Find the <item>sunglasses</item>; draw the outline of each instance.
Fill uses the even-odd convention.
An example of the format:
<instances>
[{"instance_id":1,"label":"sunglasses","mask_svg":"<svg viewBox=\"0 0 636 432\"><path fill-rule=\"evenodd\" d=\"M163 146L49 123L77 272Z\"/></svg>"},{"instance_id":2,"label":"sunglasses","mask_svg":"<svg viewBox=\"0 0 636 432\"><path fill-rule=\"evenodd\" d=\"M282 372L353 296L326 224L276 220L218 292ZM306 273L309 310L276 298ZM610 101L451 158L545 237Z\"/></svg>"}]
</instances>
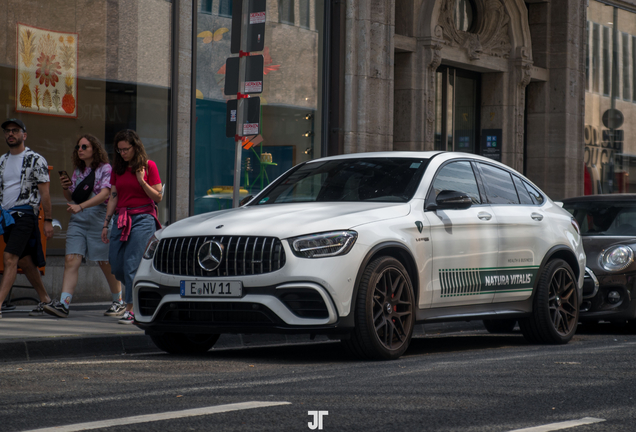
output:
<instances>
[{"instance_id":1,"label":"sunglasses","mask_svg":"<svg viewBox=\"0 0 636 432\"><path fill-rule=\"evenodd\" d=\"M79 150L81 147L81 151L82 150L86 151L88 149L88 145L84 144L82 145L77 145L75 146L75 150Z\"/></svg>"}]
</instances>

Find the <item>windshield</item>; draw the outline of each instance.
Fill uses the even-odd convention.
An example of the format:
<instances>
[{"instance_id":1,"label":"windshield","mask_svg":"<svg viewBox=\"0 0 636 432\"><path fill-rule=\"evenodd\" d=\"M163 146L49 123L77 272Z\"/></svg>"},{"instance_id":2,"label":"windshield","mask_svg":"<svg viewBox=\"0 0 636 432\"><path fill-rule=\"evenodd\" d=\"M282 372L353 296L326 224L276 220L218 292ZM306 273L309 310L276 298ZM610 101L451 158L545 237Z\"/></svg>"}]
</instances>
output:
<instances>
[{"instance_id":1,"label":"windshield","mask_svg":"<svg viewBox=\"0 0 636 432\"><path fill-rule=\"evenodd\" d=\"M567 203L563 207L570 212L578 222L583 236L636 236L636 203L587 202L583 203Z\"/></svg>"},{"instance_id":2,"label":"windshield","mask_svg":"<svg viewBox=\"0 0 636 432\"><path fill-rule=\"evenodd\" d=\"M429 159L411 158L359 158L307 163L288 173L279 179L259 196L259 200L251 205L263 205L302 202L407 202L412 198L418 186Z\"/></svg>"}]
</instances>

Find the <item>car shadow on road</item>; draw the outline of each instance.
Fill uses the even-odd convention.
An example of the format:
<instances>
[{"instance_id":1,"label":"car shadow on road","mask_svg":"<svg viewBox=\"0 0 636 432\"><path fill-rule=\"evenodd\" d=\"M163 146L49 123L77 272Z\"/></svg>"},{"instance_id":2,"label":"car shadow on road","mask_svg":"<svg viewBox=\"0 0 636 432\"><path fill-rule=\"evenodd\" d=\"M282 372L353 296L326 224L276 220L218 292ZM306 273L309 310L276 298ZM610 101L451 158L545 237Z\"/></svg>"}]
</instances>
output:
<instances>
[{"instance_id":1,"label":"car shadow on road","mask_svg":"<svg viewBox=\"0 0 636 432\"><path fill-rule=\"evenodd\" d=\"M518 346L528 346L529 344L519 332L515 332L508 334L449 335L430 337L423 337L413 338L409 347L406 353L408 355L416 355L468 351L482 349L489 349Z\"/></svg>"},{"instance_id":2,"label":"car shadow on road","mask_svg":"<svg viewBox=\"0 0 636 432\"><path fill-rule=\"evenodd\" d=\"M309 364L355 362L361 361L360 359L351 354L344 345L338 341L323 342L240 348L213 349L205 354L187 356L187 358L223 360L234 361L252 361L278 363ZM519 331L511 334L498 334L444 335L414 337L404 356L414 356L441 353L457 352L529 345ZM186 358L183 356L167 354L153 357L156 360L165 359L173 360L178 357Z\"/></svg>"},{"instance_id":3,"label":"car shadow on road","mask_svg":"<svg viewBox=\"0 0 636 432\"><path fill-rule=\"evenodd\" d=\"M598 323L579 323L576 334L582 335L580 334L590 335L635 335L636 333L631 330L630 326L624 323L600 322Z\"/></svg>"}]
</instances>

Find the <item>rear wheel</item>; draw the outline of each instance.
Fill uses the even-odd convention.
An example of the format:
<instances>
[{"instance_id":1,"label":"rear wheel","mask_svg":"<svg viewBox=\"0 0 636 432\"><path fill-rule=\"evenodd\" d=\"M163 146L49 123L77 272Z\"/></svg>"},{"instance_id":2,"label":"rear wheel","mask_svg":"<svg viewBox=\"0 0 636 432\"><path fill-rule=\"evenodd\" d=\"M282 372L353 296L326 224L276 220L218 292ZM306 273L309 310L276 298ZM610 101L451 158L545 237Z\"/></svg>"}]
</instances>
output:
<instances>
[{"instance_id":1,"label":"rear wheel","mask_svg":"<svg viewBox=\"0 0 636 432\"><path fill-rule=\"evenodd\" d=\"M520 328L525 338L532 343L553 344L564 344L570 341L575 334L579 315L579 294L574 274L571 268L564 260L556 259L548 263L540 277L534 299L532 316L519 321Z\"/></svg>"},{"instance_id":2,"label":"rear wheel","mask_svg":"<svg viewBox=\"0 0 636 432\"><path fill-rule=\"evenodd\" d=\"M195 334L173 333L162 333L160 334L151 334L150 336L154 344L160 349L172 354L199 354L207 352L217 341L221 335L215 334Z\"/></svg>"},{"instance_id":3,"label":"rear wheel","mask_svg":"<svg viewBox=\"0 0 636 432\"><path fill-rule=\"evenodd\" d=\"M344 341L350 350L359 357L370 359L382 359L386 360L399 358L407 349L412 335L414 324L414 299L413 290L409 275L403 265L393 257L380 257L369 264L362 275L355 306L355 328L350 339Z\"/></svg>"},{"instance_id":4,"label":"rear wheel","mask_svg":"<svg viewBox=\"0 0 636 432\"><path fill-rule=\"evenodd\" d=\"M486 329L489 333L499 334L504 333L512 333L517 321L514 319L508 319L492 320L483 320L483 323Z\"/></svg>"}]
</instances>

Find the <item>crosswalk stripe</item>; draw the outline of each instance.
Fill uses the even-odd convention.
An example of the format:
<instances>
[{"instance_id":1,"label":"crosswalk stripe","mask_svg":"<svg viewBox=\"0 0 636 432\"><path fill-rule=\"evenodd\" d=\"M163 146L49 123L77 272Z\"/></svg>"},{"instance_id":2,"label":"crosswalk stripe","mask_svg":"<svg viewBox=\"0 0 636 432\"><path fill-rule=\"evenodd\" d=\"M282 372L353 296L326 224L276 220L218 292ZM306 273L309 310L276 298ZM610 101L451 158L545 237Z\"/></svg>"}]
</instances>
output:
<instances>
[{"instance_id":1,"label":"crosswalk stripe","mask_svg":"<svg viewBox=\"0 0 636 432\"><path fill-rule=\"evenodd\" d=\"M190 417L242 410L292 404L289 402L272 402L252 401L247 402L214 406L178 411L167 412L121 418L116 419L81 423L63 426L58 426L26 431L24 432L71 432L109 427L151 422Z\"/></svg>"},{"instance_id":2,"label":"crosswalk stripe","mask_svg":"<svg viewBox=\"0 0 636 432\"><path fill-rule=\"evenodd\" d=\"M557 423L553 423L545 425L509 431L510 432L546 432L566 429L584 425L597 423L606 421L604 419L594 418L590 417L587 417L577 420L566 421Z\"/></svg>"}]
</instances>

